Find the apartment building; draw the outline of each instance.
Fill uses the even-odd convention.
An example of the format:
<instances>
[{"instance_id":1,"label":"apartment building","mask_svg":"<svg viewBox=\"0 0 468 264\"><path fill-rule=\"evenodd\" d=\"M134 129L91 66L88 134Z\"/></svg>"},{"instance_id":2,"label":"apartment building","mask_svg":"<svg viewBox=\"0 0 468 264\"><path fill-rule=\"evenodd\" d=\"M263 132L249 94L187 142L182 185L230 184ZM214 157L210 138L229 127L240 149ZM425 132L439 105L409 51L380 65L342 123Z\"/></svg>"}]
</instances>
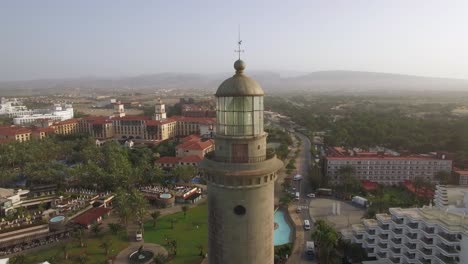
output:
<instances>
[{"instance_id":1,"label":"apartment building","mask_svg":"<svg viewBox=\"0 0 468 264\"><path fill-rule=\"evenodd\" d=\"M31 140L32 136L32 130L28 128L26 128L15 126L0 126L0 140L3 142L9 142L14 141L23 142Z\"/></svg>"},{"instance_id":2,"label":"apartment building","mask_svg":"<svg viewBox=\"0 0 468 264\"><path fill-rule=\"evenodd\" d=\"M377 214L375 219L364 219L361 224L355 224L349 229L340 231L344 238L365 248L369 257L376 257L375 261L362 262L368 264L394 263L441 264L461 264L468 263L468 220L465 216L468 211L468 189L450 188L442 186L436 192L435 200L443 200L450 205L444 206L436 201L436 206L431 205L420 208L389 208L389 214Z\"/></svg>"},{"instance_id":3,"label":"apartment building","mask_svg":"<svg viewBox=\"0 0 468 264\"><path fill-rule=\"evenodd\" d=\"M396 156L373 152L367 152L363 153L354 153L351 155L334 155L326 157L324 170L330 181L335 182L340 182L341 178L339 171L342 166L350 166L354 168L354 176L361 180L367 180L383 184L390 185L402 183L406 180L413 180L418 177L421 177L428 181L435 182L435 176L440 171L446 171L450 172L452 169L452 161L445 159L445 156L436 154L420 155Z\"/></svg>"}]
</instances>

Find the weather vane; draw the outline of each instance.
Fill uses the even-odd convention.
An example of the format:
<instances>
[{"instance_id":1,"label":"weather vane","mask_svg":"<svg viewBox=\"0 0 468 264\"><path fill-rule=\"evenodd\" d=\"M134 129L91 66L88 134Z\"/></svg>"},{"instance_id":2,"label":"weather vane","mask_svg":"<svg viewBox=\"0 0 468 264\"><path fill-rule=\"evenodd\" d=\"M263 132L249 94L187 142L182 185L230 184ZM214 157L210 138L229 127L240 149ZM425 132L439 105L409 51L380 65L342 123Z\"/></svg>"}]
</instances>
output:
<instances>
[{"instance_id":1,"label":"weather vane","mask_svg":"<svg viewBox=\"0 0 468 264\"><path fill-rule=\"evenodd\" d=\"M242 41L240 38L240 26L239 24L238 33L238 50L236 50L234 51L238 53L238 57L240 61L241 53L242 53L245 51L241 49Z\"/></svg>"}]
</instances>

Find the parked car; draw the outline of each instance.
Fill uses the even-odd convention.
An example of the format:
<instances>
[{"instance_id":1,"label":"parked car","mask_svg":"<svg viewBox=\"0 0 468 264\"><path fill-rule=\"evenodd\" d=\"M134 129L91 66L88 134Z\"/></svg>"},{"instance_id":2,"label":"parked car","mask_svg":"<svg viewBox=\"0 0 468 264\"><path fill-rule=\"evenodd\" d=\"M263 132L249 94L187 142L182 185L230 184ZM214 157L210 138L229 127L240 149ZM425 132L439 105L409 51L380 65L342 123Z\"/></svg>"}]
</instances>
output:
<instances>
[{"instance_id":1,"label":"parked car","mask_svg":"<svg viewBox=\"0 0 468 264\"><path fill-rule=\"evenodd\" d=\"M294 176L293 179L293 180L298 181L303 179L302 175L298 174Z\"/></svg>"},{"instance_id":2,"label":"parked car","mask_svg":"<svg viewBox=\"0 0 468 264\"><path fill-rule=\"evenodd\" d=\"M135 236L136 241L142 241L143 238L142 231L140 230L136 232L136 238Z\"/></svg>"},{"instance_id":3,"label":"parked car","mask_svg":"<svg viewBox=\"0 0 468 264\"><path fill-rule=\"evenodd\" d=\"M316 197L315 193L310 193L306 195L308 196L306 197L311 198L315 198Z\"/></svg>"},{"instance_id":4,"label":"parked car","mask_svg":"<svg viewBox=\"0 0 468 264\"><path fill-rule=\"evenodd\" d=\"M302 209L301 207L297 207L296 209L296 213L301 213Z\"/></svg>"}]
</instances>

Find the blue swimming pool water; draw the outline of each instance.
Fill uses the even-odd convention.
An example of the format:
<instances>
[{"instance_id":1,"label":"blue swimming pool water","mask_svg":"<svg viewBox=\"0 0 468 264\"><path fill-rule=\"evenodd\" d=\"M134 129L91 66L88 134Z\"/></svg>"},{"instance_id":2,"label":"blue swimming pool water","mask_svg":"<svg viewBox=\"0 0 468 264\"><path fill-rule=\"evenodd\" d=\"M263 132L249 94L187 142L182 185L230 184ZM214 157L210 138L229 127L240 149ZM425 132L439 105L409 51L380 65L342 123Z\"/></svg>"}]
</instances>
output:
<instances>
[{"instance_id":1,"label":"blue swimming pool water","mask_svg":"<svg viewBox=\"0 0 468 264\"><path fill-rule=\"evenodd\" d=\"M63 221L65 217L63 216L56 216L52 218L51 217L50 222L54 222L52 223Z\"/></svg>"},{"instance_id":2,"label":"blue swimming pool water","mask_svg":"<svg viewBox=\"0 0 468 264\"><path fill-rule=\"evenodd\" d=\"M286 219L285 213L281 210L277 210L274 215L274 222L278 224L278 228L274 230L274 245L276 246L285 244L290 243L291 233L292 232L291 228Z\"/></svg>"}]
</instances>

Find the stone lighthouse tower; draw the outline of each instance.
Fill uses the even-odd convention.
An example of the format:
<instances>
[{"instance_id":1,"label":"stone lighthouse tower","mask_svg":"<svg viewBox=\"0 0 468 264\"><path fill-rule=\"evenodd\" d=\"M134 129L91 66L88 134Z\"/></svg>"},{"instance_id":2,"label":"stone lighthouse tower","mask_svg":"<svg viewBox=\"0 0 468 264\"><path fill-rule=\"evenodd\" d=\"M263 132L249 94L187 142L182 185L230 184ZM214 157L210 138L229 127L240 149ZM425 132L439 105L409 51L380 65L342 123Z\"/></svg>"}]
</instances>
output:
<instances>
[{"instance_id":1,"label":"stone lighthouse tower","mask_svg":"<svg viewBox=\"0 0 468 264\"><path fill-rule=\"evenodd\" d=\"M200 167L204 169L208 186L209 234L209 242L208 255L210 264L274 264L274 247L273 243L274 223L274 183L276 179L276 173L284 165L274 154L267 153L266 144L267 135L263 128L263 100L264 92L258 83L244 74L245 64L240 58L234 63L235 75L222 83L216 92L217 114L215 144L215 151L206 156Z\"/></svg>"}]
</instances>

